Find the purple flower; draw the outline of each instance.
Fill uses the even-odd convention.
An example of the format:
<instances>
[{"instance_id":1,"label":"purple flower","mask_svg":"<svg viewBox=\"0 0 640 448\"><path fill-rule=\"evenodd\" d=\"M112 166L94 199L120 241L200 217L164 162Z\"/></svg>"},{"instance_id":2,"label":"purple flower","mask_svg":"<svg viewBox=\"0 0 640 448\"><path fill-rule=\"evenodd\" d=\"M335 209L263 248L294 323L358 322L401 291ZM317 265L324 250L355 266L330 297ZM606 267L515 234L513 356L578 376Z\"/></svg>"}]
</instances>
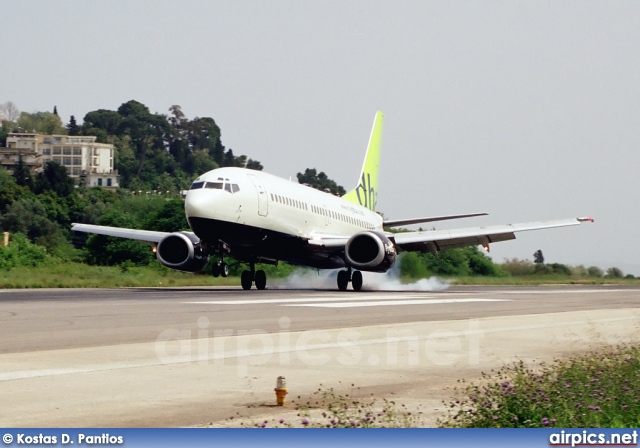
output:
<instances>
[{"instance_id":1,"label":"purple flower","mask_svg":"<svg viewBox=\"0 0 640 448\"><path fill-rule=\"evenodd\" d=\"M548 418L544 417L543 419L542 417L542 424L546 426L550 423L549 422Z\"/></svg>"},{"instance_id":2,"label":"purple flower","mask_svg":"<svg viewBox=\"0 0 640 448\"><path fill-rule=\"evenodd\" d=\"M279 421L280 424L283 424L285 421L282 417Z\"/></svg>"},{"instance_id":3,"label":"purple flower","mask_svg":"<svg viewBox=\"0 0 640 448\"><path fill-rule=\"evenodd\" d=\"M570 388L572 384L569 382L565 382L565 387Z\"/></svg>"},{"instance_id":4,"label":"purple flower","mask_svg":"<svg viewBox=\"0 0 640 448\"><path fill-rule=\"evenodd\" d=\"M309 420L305 418L303 419L302 419L301 423L303 424L301 425L307 426L309 424Z\"/></svg>"}]
</instances>

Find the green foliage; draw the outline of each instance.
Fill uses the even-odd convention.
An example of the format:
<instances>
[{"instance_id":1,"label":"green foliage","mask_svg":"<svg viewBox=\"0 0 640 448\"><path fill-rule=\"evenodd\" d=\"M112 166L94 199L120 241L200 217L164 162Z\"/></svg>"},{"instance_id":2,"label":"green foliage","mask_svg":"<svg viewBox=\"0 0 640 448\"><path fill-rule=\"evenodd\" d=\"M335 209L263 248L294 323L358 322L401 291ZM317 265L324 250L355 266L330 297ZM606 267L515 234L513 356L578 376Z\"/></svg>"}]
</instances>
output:
<instances>
[{"instance_id":1,"label":"green foliage","mask_svg":"<svg viewBox=\"0 0 640 448\"><path fill-rule=\"evenodd\" d=\"M0 269L5 270L10 270L13 268L21 266L26 267L32 267L50 265L53 261L45 248L31 243L26 236L20 233L13 233L10 238L10 242L8 246L0 246Z\"/></svg>"},{"instance_id":2,"label":"green foliage","mask_svg":"<svg viewBox=\"0 0 640 448\"><path fill-rule=\"evenodd\" d=\"M1 226L4 231L8 231L12 233L21 233L27 236L31 241L49 248L53 247L64 240L59 227L56 223L48 219L46 209L42 203L37 199L25 198L13 202L7 209L6 213L1 218Z\"/></svg>"},{"instance_id":3,"label":"green foliage","mask_svg":"<svg viewBox=\"0 0 640 448\"><path fill-rule=\"evenodd\" d=\"M534 266L532 262L528 260L523 260L515 258L511 259L505 259L504 263L499 266L508 273L513 276L532 275L534 272L537 265Z\"/></svg>"},{"instance_id":4,"label":"green foliage","mask_svg":"<svg viewBox=\"0 0 640 448\"><path fill-rule=\"evenodd\" d=\"M528 368L522 361L502 368L496 373L491 375L484 374L480 384L472 384L456 392L456 397L448 406L448 416L438 423L442 426L455 427L637 427L640 423L640 348L636 346L624 346L593 353L557 362L538 371Z\"/></svg>"},{"instance_id":5,"label":"green foliage","mask_svg":"<svg viewBox=\"0 0 640 448\"><path fill-rule=\"evenodd\" d=\"M304 173L297 173L298 182L309 186L316 189L340 196L344 195L346 192L344 188L331 179L323 172L317 173L316 169L311 169L307 168Z\"/></svg>"},{"instance_id":6,"label":"green foliage","mask_svg":"<svg viewBox=\"0 0 640 448\"><path fill-rule=\"evenodd\" d=\"M601 278L604 274L603 270L596 266L592 266L588 268L587 269L588 275L591 277Z\"/></svg>"},{"instance_id":7,"label":"green foliage","mask_svg":"<svg viewBox=\"0 0 640 448\"><path fill-rule=\"evenodd\" d=\"M58 163L53 161L50 161L45 164L43 171L37 174L35 185L35 193L38 194L48 191L53 191L61 197L66 197L72 194L75 188L73 179L69 177L66 168Z\"/></svg>"},{"instance_id":8,"label":"green foliage","mask_svg":"<svg viewBox=\"0 0 640 448\"><path fill-rule=\"evenodd\" d=\"M66 129L63 125L60 117L56 114L49 112L37 112L32 114L24 112L22 112L17 122L18 127L22 128L27 132L34 132L51 135L53 134L62 135L66 134Z\"/></svg>"},{"instance_id":9,"label":"green foliage","mask_svg":"<svg viewBox=\"0 0 640 448\"><path fill-rule=\"evenodd\" d=\"M138 241L100 235L92 235L87 239L85 260L89 263L100 265L119 265L128 260L136 265L146 265L150 263L154 257L151 248L148 244ZM135 228L135 220L129 215L117 209L112 209L105 212L101 217L99 221L100 225L129 228Z\"/></svg>"},{"instance_id":10,"label":"green foliage","mask_svg":"<svg viewBox=\"0 0 640 448\"><path fill-rule=\"evenodd\" d=\"M608 278L623 278L624 276L623 272L618 268L616 267L612 267L607 269L606 276Z\"/></svg>"},{"instance_id":11,"label":"green foliage","mask_svg":"<svg viewBox=\"0 0 640 448\"><path fill-rule=\"evenodd\" d=\"M422 258L415 252L408 252L401 255L399 262L400 264L400 275L403 277L407 277L413 279L425 278L431 276Z\"/></svg>"}]
</instances>

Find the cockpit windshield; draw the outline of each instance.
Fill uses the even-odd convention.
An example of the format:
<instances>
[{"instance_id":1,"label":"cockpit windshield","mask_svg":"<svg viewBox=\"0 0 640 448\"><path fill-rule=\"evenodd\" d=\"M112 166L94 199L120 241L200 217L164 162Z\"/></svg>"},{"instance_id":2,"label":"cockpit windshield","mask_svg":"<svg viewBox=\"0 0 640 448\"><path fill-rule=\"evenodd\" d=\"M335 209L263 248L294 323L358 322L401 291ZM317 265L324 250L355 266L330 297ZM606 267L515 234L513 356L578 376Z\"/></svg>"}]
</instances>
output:
<instances>
[{"instance_id":1,"label":"cockpit windshield","mask_svg":"<svg viewBox=\"0 0 640 448\"><path fill-rule=\"evenodd\" d=\"M235 193L239 191L239 187L237 184L233 183L227 178L218 178L216 181L210 182L199 181L193 182L190 188L191 190L204 188L211 189L215 189L224 190L230 193Z\"/></svg>"}]
</instances>

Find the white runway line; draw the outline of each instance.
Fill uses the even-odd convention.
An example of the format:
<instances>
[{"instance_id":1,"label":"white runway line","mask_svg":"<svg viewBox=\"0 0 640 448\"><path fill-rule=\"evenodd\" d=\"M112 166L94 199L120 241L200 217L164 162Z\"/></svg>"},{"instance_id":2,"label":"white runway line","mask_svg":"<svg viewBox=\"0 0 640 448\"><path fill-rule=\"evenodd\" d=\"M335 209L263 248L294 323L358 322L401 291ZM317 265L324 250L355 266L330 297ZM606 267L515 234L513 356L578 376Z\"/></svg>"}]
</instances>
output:
<instances>
[{"instance_id":1,"label":"white runway line","mask_svg":"<svg viewBox=\"0 0 640 448\"><path fill-rule=\"evenodd\" d=\"M397 295L387 294L358 294L357 296L344 294L336 294L330 297L314 298L303 298L281 299L268 298L262 299L234 300L191 301L183 302L189 304L235 305L268 304L308 303L329 302L334 302L342 299L350 301L386 300L426 299L434 297L436 295L414 294L401 294Z\"/></svg>"},{"instance_id":2,"label":"white runway line","mask_svg":"<svg viewBox=\"0 0 640 448\"><path fill-rule=\"evenodd\" d=\"M366 307L383 306L406 305L430 305L456 303L483 302L507 302L512 301L507 299L490 299L462 298L460 299L435 299L431 300L427 299L399 300L385 300L365 302L343 302L321 303L294 304L284 305L283 306L321 307L326 308L349 308Z\"/></svg>"}]
</instances>

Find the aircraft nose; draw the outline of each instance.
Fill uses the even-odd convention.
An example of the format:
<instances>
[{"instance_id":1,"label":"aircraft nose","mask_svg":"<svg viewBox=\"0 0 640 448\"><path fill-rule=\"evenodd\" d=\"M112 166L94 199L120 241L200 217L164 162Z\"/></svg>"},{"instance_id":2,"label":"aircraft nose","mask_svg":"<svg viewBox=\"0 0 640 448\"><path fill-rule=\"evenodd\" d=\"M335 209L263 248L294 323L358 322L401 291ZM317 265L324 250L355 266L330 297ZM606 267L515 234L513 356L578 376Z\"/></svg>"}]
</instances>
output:
<instances>
[{"instance_id":1,"label":"aircraft nose","mask_svg":"<svg viewBox=\"0 0 640 448\"><path fill-rule=\"evenodd\" d=\"M192 217L207 217L207 204L211 202L207 200L207 196L205 190L191 190L187 195L185 199L185 213L187 218Z\"/></svg>"}]
</instances>

